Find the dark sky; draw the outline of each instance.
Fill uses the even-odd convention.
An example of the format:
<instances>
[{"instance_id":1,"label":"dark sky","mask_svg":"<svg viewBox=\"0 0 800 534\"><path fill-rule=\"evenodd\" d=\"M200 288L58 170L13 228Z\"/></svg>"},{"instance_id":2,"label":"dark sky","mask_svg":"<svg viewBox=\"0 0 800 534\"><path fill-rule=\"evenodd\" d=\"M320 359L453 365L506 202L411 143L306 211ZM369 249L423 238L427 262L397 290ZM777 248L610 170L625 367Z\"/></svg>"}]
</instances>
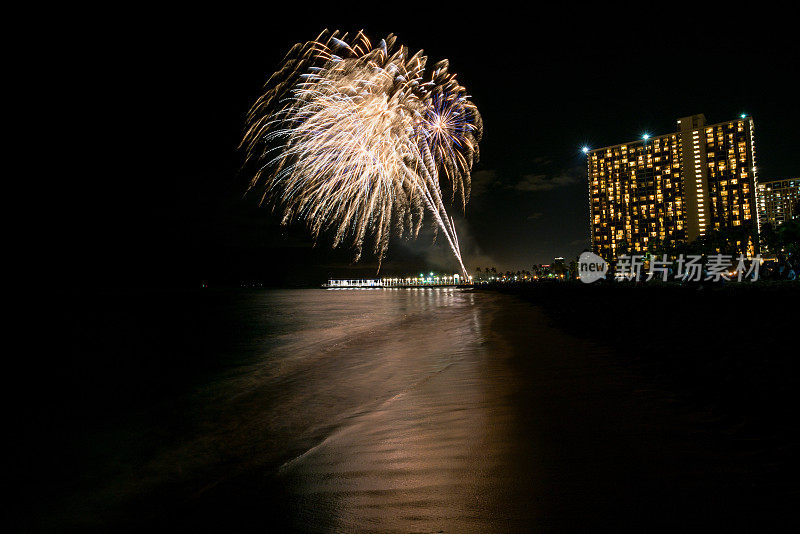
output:
<instances>
[{"instance_id":1,"label":"dark sky","mask_svg":"<svg viewBox=\"0 0 800 534\"><path fill-rule=\"evenodd\" d=\"M318 283L328 275L375 274L376 259L369 255L351 266L351 250L330 251L326 240L313 247L304 227L281 228L268 208L257 208L254 198L242 197L250 176L238 172L243 161L236 149L247 109L292 43L313 38L324 28L365 31L375 41L393 31L413 51L423 48L432 62L446 57L482 113L485 125L480 161L474 170L474 196L457 223L467 268L495 266L500 270L530 269L532 264L577 254L588 242L588 209L582 144L597 147L635 139L645 131L655 135L673 131L677 117L703 112L711 123L749 114L755 117L757 164L762 180L800 176L800 114L797 97L798 40L785 14L738 11L731 7L647 7L641 2L624 7L606 4L589 12L576 4L557 13L492 5L466 12L439 4L386 4L386 8L324 14L303 3L289 11L106 13L104 24L73 28L64 49L55 53L50 88L63 102L57 123L72 126L59 133L68 145L61 171L54 172L45 207L49 226L42 244L57 256L57 275L75 283L187 285L267 279L288 284ZM455 267L444 247L423 234L415 241L393 241L382 273L399 274L420 269Z\"/></svg>"}]
</instances>

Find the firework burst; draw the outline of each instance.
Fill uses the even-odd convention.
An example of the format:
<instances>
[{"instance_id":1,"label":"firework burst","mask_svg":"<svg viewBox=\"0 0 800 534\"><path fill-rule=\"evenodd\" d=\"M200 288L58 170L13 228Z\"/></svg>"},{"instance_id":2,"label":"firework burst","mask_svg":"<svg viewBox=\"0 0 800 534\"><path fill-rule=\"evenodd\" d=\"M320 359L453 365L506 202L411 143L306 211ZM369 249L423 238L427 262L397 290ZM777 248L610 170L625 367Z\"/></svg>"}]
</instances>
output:
<instances>
[{"instance_id":1,"label":"firework burst","mask_svg":"<svg viewBox=\"0 0 800 534\"><path fill-rule=\"evenodd\" d=\"M262 202L273 198L283 209L284 224L298 218L307 222L315 241L324 230L334 230L334 247L351 240L358 261L367 238L374 237L374 250L380 262L385 256L391 234L418 236L426 212L431 214L451 248L466 277L453 221L447 214L442 188L449 192L448 200L465 209L470 190L470 171L477 160L482 124L479 112L449 69L447 60L438 62L428 74L422 51L411 55L406 47L398 45L393 34L374 46L361 31L350 40L346 34L324 32L315 40L295 45L268 81L263 95L255 102L248 115L242 146L248 162L258 163L250 188L263 187Z\"/></svg>"}]
</instances>

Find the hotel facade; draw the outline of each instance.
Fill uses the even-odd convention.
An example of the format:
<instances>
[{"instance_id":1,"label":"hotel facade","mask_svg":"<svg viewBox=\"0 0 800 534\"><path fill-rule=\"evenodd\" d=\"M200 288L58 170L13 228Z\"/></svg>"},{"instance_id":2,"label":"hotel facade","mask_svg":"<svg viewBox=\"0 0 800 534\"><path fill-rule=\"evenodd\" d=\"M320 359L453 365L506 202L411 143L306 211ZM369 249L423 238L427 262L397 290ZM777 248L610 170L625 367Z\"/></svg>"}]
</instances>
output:
<instances>
[{"instance_id":1,"label":"hotel facade","mask_svg":"<svg viewBox=\"0 0 800 534\"><path fill-rule=\"evenodd\" d=\"M731 121L707 125L703 114L678 119L676 132L593 150L586 150L589 197L591 239L593 251L607 260L615 260L622 249L630 253L643 253L656 243L677 244L690 242L712 230L751 224L758 227L757 183L753 123L751 118L744 116Z\"/></svg>"},{"instance_id":2,"label":"hotel facade","mask_svg":"<svg viewBox=\"0 0 800 534\"><path fill-rule=\"evenodd\" d=\"M772 181L758 184L759 217L761 224L768 223L775 227L787 221L800 217L800 213L795 210L797 204L800 199L800 178L786 180Z\"/></svg>"}]
</instances>

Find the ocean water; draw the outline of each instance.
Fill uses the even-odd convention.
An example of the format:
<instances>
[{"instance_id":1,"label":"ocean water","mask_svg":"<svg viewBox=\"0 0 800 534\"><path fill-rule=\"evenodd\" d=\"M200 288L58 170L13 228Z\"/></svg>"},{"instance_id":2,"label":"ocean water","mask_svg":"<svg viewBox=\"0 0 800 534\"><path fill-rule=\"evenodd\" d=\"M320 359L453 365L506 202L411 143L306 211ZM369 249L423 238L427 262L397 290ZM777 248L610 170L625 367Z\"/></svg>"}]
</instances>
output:
<instances>
[{"instance_id":1,"label":"ocean water","mask_svg":"<svg viewBox=\"0 0 800 534\"><path fill-rule=\"evenodd\" d=\"M209 520L247 503L242 517L252 518L261 506L279 523L301 528L313 525L332 529L392 524L401 529L467 517L480 489L466 477L472 469L491 469L492 459L474 456L507 421L507 412L489 410L494 394L486 387L498 354L490 361L489 326L503 296L450 288L374 290L278 290L138 295L108 295L84 302L72 315L70 331L79 352L91 353L93 372L81 377L87 389L99 389L108 402L121 390L119 405L85 417L89 429L70 424L68 444L82 468L63 475L71 479L61 493L54 496L55 511L44 524L95 527L173 520L179 523L218 508ZM114 359L127 363L115 371Z\"/></svg>"},{"instance_id":2,"label":"ocean water","mask_svg":"<svg viewBox=\"0 0 800 534\"><path fill-rule=\"evenodd\" d=\"M573 335L537 307L514 297L493 292L443 288L376 290L249 290L85 292L48 299L41 330L48 343L22 375L29 394L17 400L23 413L20 488L26 502L12 524L26 531L139 531L156 528L183 531L414 532L482 532L636 530L732 527L784 527L792 499L780 459L787 444L766 436L746 436L709 410L693 405L607 347Z\"/></svg>"}]
</instances>

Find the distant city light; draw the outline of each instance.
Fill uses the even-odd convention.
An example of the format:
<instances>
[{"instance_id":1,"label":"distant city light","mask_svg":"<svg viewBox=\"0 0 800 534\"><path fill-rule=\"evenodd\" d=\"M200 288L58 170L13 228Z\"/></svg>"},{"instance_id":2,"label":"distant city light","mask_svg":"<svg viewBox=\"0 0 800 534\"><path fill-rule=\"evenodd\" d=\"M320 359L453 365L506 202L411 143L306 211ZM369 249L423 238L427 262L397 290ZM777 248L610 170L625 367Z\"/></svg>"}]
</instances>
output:
<instances>
[{"instance_id":1,"label":"distant city light","mask_svg":"<svg viewBox=\"0 0 800 534\"><path fill-rule=\"evenodd\" d=\"M746 118L746 114L742 113L744 114L742 114L739 116L743 119Z\"/></svg>"},{"instance_id":2,"label":"distant city light","mask_svg":"<svg viewBox=\"0 0 800 534\"><path fill-rule=\"evenodd\" d=\"M644 141L645 140L648 140L650 137L651 136L647 133L646 132L643 136Z\"/></svg>"},{"instance_id":3,"label":"distant city light","mask_svg":"<svg viewBox=\"0 0 800 534\"><path fill-rule=\"evenodd\" d=\"M582 152L585 154L587 154L589 152L589 148L587 146L583 146L582 148Z\"/></svg>"}]
</instances>

